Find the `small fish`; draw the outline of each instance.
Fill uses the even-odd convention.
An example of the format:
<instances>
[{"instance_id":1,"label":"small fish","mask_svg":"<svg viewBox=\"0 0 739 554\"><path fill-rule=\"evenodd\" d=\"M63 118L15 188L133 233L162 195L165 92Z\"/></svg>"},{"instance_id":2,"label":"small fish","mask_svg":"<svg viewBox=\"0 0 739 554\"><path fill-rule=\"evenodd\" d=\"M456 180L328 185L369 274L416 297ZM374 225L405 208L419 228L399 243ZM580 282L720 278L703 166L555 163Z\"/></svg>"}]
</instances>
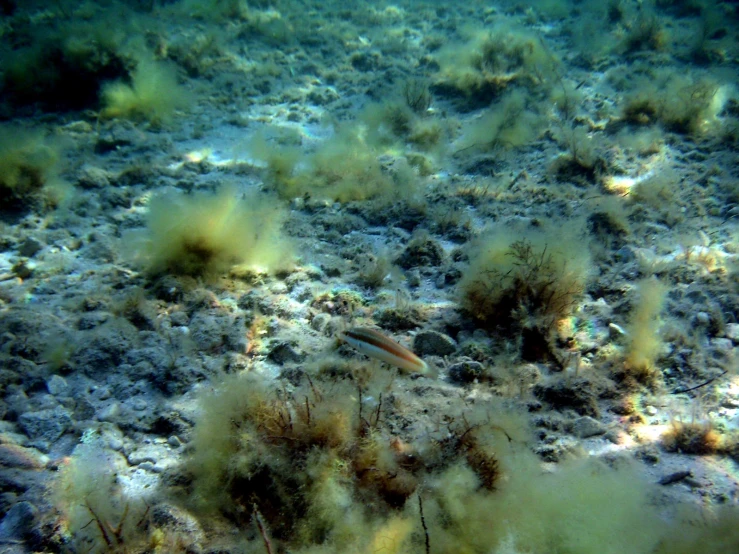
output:
<instances>
[{"instance_id":1,"label":"small fish","mask_svg":"<svg viewBox=\"0 0 739 554\"><path fill-rule=\"evenodd\" d=\"M364 327L356 327L339 334L339 338L360 352L368 356L405 370L426 374L429 370L428 364L411 351L388 337L373 329Z\"/></svg>"}]
</instances>

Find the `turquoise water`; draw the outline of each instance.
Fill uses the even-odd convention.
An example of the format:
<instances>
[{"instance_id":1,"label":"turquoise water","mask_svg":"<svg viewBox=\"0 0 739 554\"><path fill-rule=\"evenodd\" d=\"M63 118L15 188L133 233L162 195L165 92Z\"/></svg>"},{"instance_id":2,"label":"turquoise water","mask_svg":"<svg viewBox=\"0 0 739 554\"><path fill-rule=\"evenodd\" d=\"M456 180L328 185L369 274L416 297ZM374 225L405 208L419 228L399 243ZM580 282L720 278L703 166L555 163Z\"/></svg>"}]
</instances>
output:
<instances>
[{"instance_id":1,"label":"turquoise water","mask_svg":"<svg viewBox=\"0 0 739 554\"><path fill-rule=\"evenodd\" d=\"M9 552L725 553L737 550L739 432L737 229L739 116L737 6L729 1L349 2L306 0L0 1L0 541Z\"/></svg>"}]
</instances>

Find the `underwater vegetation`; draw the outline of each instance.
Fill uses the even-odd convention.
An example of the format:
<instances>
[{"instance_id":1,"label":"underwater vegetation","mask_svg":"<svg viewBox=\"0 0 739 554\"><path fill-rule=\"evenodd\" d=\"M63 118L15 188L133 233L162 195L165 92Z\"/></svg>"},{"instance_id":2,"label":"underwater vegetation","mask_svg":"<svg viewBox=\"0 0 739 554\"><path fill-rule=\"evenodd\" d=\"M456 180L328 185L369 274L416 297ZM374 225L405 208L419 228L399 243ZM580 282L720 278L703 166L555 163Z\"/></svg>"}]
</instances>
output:
<instances>
[{"instance_id":1,"label":"underwater vegetation","mask_svg":"<svg viewBox=\"0 0 739 554\"><path fill-rule=\"evenodd\" d=\"M382 385L372 384L372 390L367 390L368 383L339 383L327 386L304 377L299 387L293 393L271 387L256 375L228 379L221 387L203 399L204 407L203 418L194 435L194 455L189 465L194 476L193 499L204 507L222 511L243 522L251 521L254 505L265 520L275 538L309 543L324 540L329 532L337 533L343 542L350 540L349 531L361 516L361 506L380 508L390 505L401 506L417 487L410 458L392 447L391 442L380 434L378 426L382 415ZM363 405L362 397L377 394L380 401L373 406ZM355 493L364 500L352 508Z\"/></svg>"},{"instance_id":2,"label":"underwater vegetation","mask_svg":"<svg viewBox=\"0 0 739 554\"><path fill-rule=\"evenodd\" d=\"M141 60L131 75L131 84L120 81L105 83L101 91L103 106L101 113L101 118L125 118L145 120L155 124L165 123L171 119L176 109L184 107L188 102L188 95L178 82L176 68L170 65L150 60Z\"/></svg>"},{"instance_id":3,"label":"underwater vegetation","mask_svg":"<svg viewBox=\"0 0 739 554\"><path fill-rule=\"evenodd\" d=\"M728 507L720 507L703 519L695 519L697 514L690 510L685 510L682 521L683 525L679 526L672 535L664 539L656 549L655 554L686 554L698 552L709 552L716 553L728 551L734 548L739 538L739 528L737 524L737 515L735 509Z\"/></svg>"},{"instance_id":4,"label":"underwater vegetation","mask_svg":"<svg viewBox=\"0 0 739 554\"><path fill-rule=\"evenodd\" d=\"M27 207L34 203L44 206L58 204L64 195L67 187L62 179L58 176L60 157L59 148L40 131L25 129L3 124L0 128L0 209Z\"/></svg>"},{"instance_id":5,"label":"underwater vegetation","mask_svg":"<svg viewBox=\"0 0 739 554\"><path fill-rule=\"evenodd\" d=\"M76 551L99 552L122 552L128 549L145 547L148 542L147 532L148 524L147 517L149 510L145 500L136 495L125 493L116 478L116 472L123 462L118 455L104 453L96 444L78 444L74 453L60 469L59 475L52 492L54 503L62 511L63 525L60 534L64 543L56 546Z\"/></svg>"},{"instance_id":6,"label":"underwater vegetation","mask_svg":"<svg viewBox=\"0 0 739 554\"><path fill-rule=\"evenodd\" d=\"M734 2L698 0L510 0L354 2L308 0L0 1L0 483L0 544L19 551L104 554L326 554L727 554L739 545L735 471L739 456L735 362L739 340L736 146L739 142L737 7ZM693 406L705 395L707 413L688 418L670 413L673 397ZM25 472L7 467L24 449L42 459ZM13 514L30 512L22 537L7 533ZM66 204L67 181L77 186Z\"/></svg>"},{"instance_id":7,"label":"underwater vegetation","mask_svg":"<svg viewBox=\"0 0 739 554\"><path fill-rule=\"evenodd\" d=\"M220 386L202 396L203 410L193 438L193 455L187 467L194 479L187 495L197 510L216 511L248 528L257 552L264 548L264 537L274 549L280 544L295 552L374 552L380 543L387 552L570 552L649 552L657 543L666 527L645 507L646 489L624 460L613 469L592 461L567 464L552 473L544 473L526 446L530 435L520 411L502 403L493 412L481 406L445 419L439 432L409 444L392 433L390 413L401 408L393 402L389 381L358 365L348 381L329 383L303 376L293 390L269 384L256 374L227 377Z\"/></svg>"},{"instance_id":8,"label":"underwater vegetation","mask_svg":"<svg viewBox=\"0 0 739 554\"><path fill-rule=\"evenodd\" d=\"M130 231L124 241L129 254L134 262L153 275L165 273L200 276L218 276L239 265L268 271L289 264L291 247L280 231L283 214L282 207L266 195L257 192L243 195L228 186L214 193L201 191L189 195L173 191L151 198L146 216L146 230Z\"/></svg>"},{"instance_id":9,"label":"underwater vegetation","mask_svg":"<svg viewBox=\"0 0 739 554\"><path fill-rule=\"evenodd\" d=\"M552 354L551 343L557 321L571 314L584 291L590 268L590 256L588 250L573 240L577 235L576 224L569 229L522 229L515 233L497 226L493 227L480 237L471 249L469 268L459 283L460 306L485 328L518 341L522 358L529 360L549 359Z\"/></svg>"},{"instance_id":10,"label":"underwater vegetation","mask_svg":"<svg viewBox=\"0 0 739 554\"><path fill-rule=\"evenodd\" d=\"M659 333L659 318L667 288L658 279L646 279L637 284L637 296L634 303L634 308L630 315L628 330L628 344L626 350L626 357L623 368L626 376L631 378L643 384L654 385L659 373L656 368L655 362L663 346Z\"/></svg>"},{"instance_id":11,"label":"underwater vegetation","mask_svg":"<svg viewBox=\"0 0 739 554\"><path fill-rule=\"evenodd\" d=\"M453 98L460 109L469 110L485 107L495 100L509 87L520 86L532 90L536 90L547 87L550 79L556 75L558 60L547 48L542 39L524 30L501 25L491 29L472 32L466 42L449 45L438 51L439 71L433 86L435 93Z\"/></svg>"},{"instance_id":12,"label":"underwater vegetation","mask_svg":"<svg viewBox=\"0 0 739 554\"><path fill-rule=\"evenodd\" d=\"M399 201L419 201L422 192L421 183L415 171L406 163L397 163L390 167L383 167L375 149L366 139L360 129L345 125L339 127L332 137L322 142L311 153L304 153L292 145L270 144L264 136L255 140L250 145L251 155L266 164L265 182L267 186L285 200L299 198L334 201L344 203L353 201L372 200L384 205Z\"/></svg>"},{"instance_id":13,"label":"underwater vegetation","mask_svg":"<svg viewBox=\"0 0 739 554\"><path fill-rule=\"evenodd\" d=\"M0 81L5 98L13 107L21 107L37 103L51 110L76 110L95 106L98 100L101 84L107 80L124 77L126 73L126 56L120 22L95 20L91 22L52 22L42 30L21 25L12 30L18 48L3 49L4 59L2 77Z\"/></svg>"},{"instance_id":14,"label":"underwater vegetation","mask_svg":"<svg viewBox=\"0 0 739 554\"><path fill-rule=\"evenodd\" d=\"M666 130L695 135L705 133L717 124L716 117L726 103L728 90L710 77L693 74L681 74L666 70L649 70L644 74L637 73L631 81L623 103L622 113L625 120L633 124L639 125L662 124Z\"/></svg>"},{"instance_id":15,"label":"underwater vegetation","mask_svg":"<svg viewBox=\"0 0 739 554\"><path fill-rule=\"evenodd\" d=\"M510 149L529 144L538 137L544 126L544 122L535 105L527 94L520 90L505 94L478 119L469 125L461 138L461 149L475 148L483 150L492 150L497 148Z\"/></svg>"},{"instance_id":16,"label":"underwater vegetation","mask_svg":"<svg viewBox=\"0 0 739 554\"><path fill-rule=\"evenodd\" d=\"M99 109L103 118L126 118L158 124L170 122L173 110L187 106L190 96L177 80L178 67L152 45L163 25L150 19L144 23L139 14L126 14L126 9L116 3L104 3L100 5L90 2L83 6L73 6L67 2L57 2L58 11L55 18L53 7L48 11L45 25L31 25L26 16L15 19L7 29L6 41L0 44L3 60L0 87L4 95L0 108L5 117L11 117L20 110L24 113L34 106L61 112L71 112L87 109ZM142 37L142 25L148 25L149 43Z\"/></svg>"}]
</instances>

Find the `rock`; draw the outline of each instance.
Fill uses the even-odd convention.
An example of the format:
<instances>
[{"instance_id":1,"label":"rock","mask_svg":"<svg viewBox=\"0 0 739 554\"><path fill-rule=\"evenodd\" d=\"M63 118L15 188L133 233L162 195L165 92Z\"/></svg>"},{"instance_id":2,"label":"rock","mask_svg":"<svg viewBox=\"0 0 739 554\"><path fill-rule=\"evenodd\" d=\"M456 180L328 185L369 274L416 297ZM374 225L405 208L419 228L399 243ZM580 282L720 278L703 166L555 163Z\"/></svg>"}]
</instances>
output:
<instances>
[{"instance_id":1,"label":"rock","mask_svg":"<svg viewBox=\"0 0 739 554\"><path fill-rule=\"evenodd\" d=\"M124 357L134 348L138 341L138 330L129 322L121 318L117 318L107 324L82 333L79 343L84 344L84 348L79 348L72 354L71 363L83 374L94 377L104 374L111 370L118 370L119 365L124 361Z\"/></svg>"},{"instance_id":2,"label":"rock","mask_svg":"<svg viewBox=\"0 0 739 554\"><path fill-rule=\"evenodd\" d=\"M118 124L97 135L97 140L94 146L94 152L97 154L105 154L118 149L131 146L142 142L140 135L131 125Z\"/></svg>"},{"instance_id":3,"label":"rock","mask_svg":"<svg viewBox=\"0 0 739 554\"><path fill-rule=\"evenodd\" d=\"M611 407L610 411L618 415L626 416L627 415L633 415L636 411L636 407L633 399L629 397L621 400Z\"/></svg>"},{"instance_id":4,"label":"rock","mask_svg":"<svg viewBox=\"0 0 739 554\"><path fill-rule=\"evenodd\" d=\"M47 389L49 393L55 396L61 395L65 395L69 389L69 385L64 377L57 375L53 375L47 380L46 385Z\"/></svg>"},{"instance_id":5,"label":"rock","mask_svg":"<svg viewBox=\"0 0 739 554\"><path fill-rule=\"evenodd\" d=\"M97 167L86 165L80 171L77 181L78 186L84 189L88 189L107 188L110 184L110 177L107 171Z\"/></svg>"},{"instance_id":6,"label":"rock","mask_svg":"<svg viewBox=\"0 0 739 554\"><path fill-rule=\"evenodd\" d=\"M47 458L34 449L26 448L15 444L7 443L5 444L0 444L0 466L8 468L33 469L41 469L46 465Z\"/></svg>"},{"instance_id":7,"label":"rock","mask_svg":"<svg viewBox=\"0 0 739 554\"><path fill-rule=\"evenodd\" d=\"M421 286L421 278L420 273L416 267L412 269L407 271L406 275L407 283L410 288L415 288Z\"/></svg>"},{"instance_id":8,"label":"rock","mask_svg":"<svg viewBox=\"0 0 739 554\"><path fill-rule=\"evenodd\" d=\"M11 271L20 279L29 279L33 274L35 268L35 264L26 260L20 260L11 267Z\"/></svg>"},{"instance_id":9,"label":"rock","mask_svg":"<svg viewBox=\"0 0 739 554\"><path fill-rule=\"evenodd\" d=\"M65 131L71 133L82 133L80 134L88 133L92 133L94 130L93 126L87 121L74 121L62 127Z\"/></svg>"},{"instance_id":10,"label":"rock","mask_svg":"<svg viewBox=\"0 0 739 554\"><path fill-rule=\"evenodd\" d=\"M130 399L128 403L132 410L141 412L145 410L150 406L147 400L138 396L137 398Z\"/></svg>"},{"instance_id":11,"label":"rock","mask_svg":"<svg viewBox=\"0 0 739 554\"><path fill-rule=\"evenodd\" d=\"M248 346L246 337L245 328L243 320L234 321L229 317L218 315L213 315L201 312L194 315L189 324L189 336L199 350L210 352L229 351L244 352Z\"/></svg>"},{"instance_id":12,"label":"rock","mask_svg":"<svg viewBox=\"0 0 739 554\"><path fill-rule=\"evenodd\" d=\"M617 339L623 337L627 335L626 331L618 325L614 323L608 323L608 329L610 338Z\"/></svg>"},{"instance_id":13,"label":"rock","mask_svg":"<svg viewBox=\"0 0 739 554\"><path fill-rule=\"evenodd\" d=\"M646 463L652 465L659 463L660 459L660 453L658 449L653 445L647 445L640 448L635 451L635 456Z\"/></svg>"},{"instance_id":14,"label":"rock","mask_svg":"<svg viewBox=\"0 0 739 554\"><path fill-rule=\"evenodd\" d=\"M24 257L31 258L43 248L43 244L39 241L33 238L28 237L22 242L18 248L18 254Z\"/></svg>"},{"instance_id":15,"label":"rock","mask_svg":"<svg viewBox=\"0 0 739 554\"><path fill-rule=\"evenodd\" d=\"M323 334L331 318L328 314L322 313L317 313L312 319L310 323L312 329Z\"/></svg>"},{"instance_id":16,"label":"rock","mask_svg":"<svg viewBox=\"0 0 739 554\"><path fill-rule=\"evenodd\" d=\"M173 435L181 435L187 432L189 427L183 420L178 412L174 411L160 413L152 423L150 431L152 433L160 436L167 437Z\"/></svg>"},{"instance_id":17,"label":"rock","mask_svg":"<svg viewBox=\"0 0 739 554\"><path fill-rule=\"evenodd\" d=\"M572 408L580 415L599 416L597 401L597 386L593 383L586 379L563 379L552 382L538 384L533 387L533 393L535 397L549 404L555 409Z\"/></svg>"},{"instance_id":18,"label":"rock","mask_svg":"<svg viewBox=\"0 0 739 554\"><path fill-rule=\"evenodd\" d=\"M178 303L183 300L191 278L178 276L166 275L156 281L153 286L152 291L157 299L173 303Z\"/></svg>"},{"instance_id":19,"label":"rock","mask_svg":"<svg viewBox=\"0 0 739 554\"><path fill-rule=\"evenodd\" d=\"M541 444L535 447L536 454L541 457L544 461L554 463L560 462L561 460L569 458L580 449L579 443L576 439L569 437L558 437L546 444Z\"/></svg>"},{"instance_id":20,"label":"rock","mask_svg":"<svg viewBox=\"0 0 739 554\"><path fill-rule=\"evenodd\" d=\"M0 524L0 542L5 543L11 541L22 541L27 538L34 528L36 518L38 514L38 509L32 504L26 501L22 501L13 505L8 511Z\"/></svg>"},{"instance_id":21,"label":"rock","mask_svg":"<svg viewBox=\"0 0 739 554\"><path fill-rule=\"evenodd\" d=\"M440 244L426 235L419 235L410 241L408 245L401 255L397 258L396 263L401 267L405 269L426 266L440 266L444 260L444 251Z\"/></svg>"},{"instance_id":22,"label":"rock","mask_svg":"<svg viewBox=\"0 0 739 554\"><path fill-rule=\"evenodd\" d=\"M92 389L92 395L95 401L103 402L113 397L112 392L110 388L106 385L100 387Z\"/></svg>"},{"instance_id":23,"label":"rock","mask_svg":"<svg viewBox=\"0 0 739 554\"><path fill-rule=\"evenodd\" d=\"M732 396L727 393L725 397L720 400L720 406L724 408L735 409L739 408L739 396Z\"/></svg>"},{"instance_id":24,"label":"rock","mask_svg":"<svg viewBox=\"0 0 739 554\"><path fill-rule=\"evenodd\" d=\"M163 470L150 461L145 461L137 465L138 469L149 472L154 473L161 473Z\"/></svg>"},{"instance_id":25,"label":"rock","mask_svg":"<svg viewBox=\"0 0 739 554\"><path fill-rule=\"evenodd\" d=\"M110 319L110 314L103 312L93 312L91 313L83 314L79 319L77 323L77 328L80 330L90 330L102 325Z\"/></svg>"},{"instance_id":26,"label":"rock","mask_svg":"<svg viewBox=\"0 0 739 554\"><path fill-rule=\"evenodd\" d=\"M178 543L183 552L194 554L202 552L202 544L204 540L204 533L197 520L193 515L178 507L168 504L163 503L152 507L150 516L152 525L158 528L164 529L167 533L177 537Z\"/></svg>"},{"instance_id":27,"label":"rock","mask_svg":"<svg viewBox=\"0 0 739 554\"><path fill-rule=\"evenodd\" d=\"M448 376L450 381L461 384L471 383L480 378L484 373L484 367L481 363L473 361L464 361L452 365L448 369Z\"/></svg>"},{"instance_id":28,"label":"rock","mask_svg":"<svg viewBox=\"0 0 739 554\"><path fill-rule=\"evenodd\" d=\"M40 440L51 444L55 441L70 428L72 421L68 411L61 407L57 407L52 409L47 409L34 412L26 412L21 414L18 419L19 425L26 435L33 440Z\"/></svg>"},{"instance_id":29,"label":"rock","mask_svg":"<svg viewBox=\"0 0 739 554\"><path fill-rule=\"evenodd\" d=\"M128 463L132 466L136 466L148 461L153 464L157 463L160 453L160 449L155 445L142 445L127 455Z\"/></svg>"},{"instance_id":30,"label":"rock","mask_svg":"<svg viewBox=\"0 0 739 554\"><path fill-rule=\"evenodd\" d=\"M422 324L422 316L418 308L411 306L407 308L387 308L379 312L376 317L376 323L384 329L395 332L419 328Z\"/></svg>"},{"instance_id":31,"label":"rock","mask_svg":"<svg viewBox=\"0 0 739 554\"><path fill-rule=\"evenodd\" d=\"M121 416L122 410L120 403L116 402L113 402L108 405L99 411L97 418L99 421L114 422Z\"/></svg>"},{"instance_id":32,"label":"rock","mask_svg":"<svg viewBox=\"0 0 739 554\"><path fill-rule=\"evenodd\" d=\"M735 342L739 342L739 323L727 323L725 327L725 336Z\"/></svg>"},{"instance_id":33,"label":"rock","mask_svg":"<svg viewBox=\"0 0 739 554\"><path fill-rule=\"evenodd\" d=\"M186 329L189 324L190 319L186 311L176 311L170 314L170 323L172 328Z\"/></svg>"},{"instance_id":34,"label":"rock","mask_svg":"<svg viewBox=\"0 0 739 554\"><path fill-rule=\"evenodd\" d=\"M589 416L583 416L573 421L571 425L571 433L579 438L587 438L595 436L604 435L607 431L606 427L599 421Z\"/></svg>"},{"instance_id":35,"label":"rock","mask_svg":"<svg viewBox=\"0 0 739 554\"><path fill-rule=\"evenodd\" d=\"M225 333L221 318L215 317L206 313L198 313L192 317L189 328L191 330L189 335L194 342L198 350L209 352L215 352L219 350L223 347L225 340Z\"/></svg>"},{"instance_id":36,"label":"rock","mask_svg":"<svg viewBox=\"0 0 739 554\"><path fill-rule=\"evenodd\" d=\"M13 492L19 494L24 493L32 488L40 486L41 472L17 468L6 468L0 464L0 491L9 492Z\"/></svg>"},{"instance_id":37,"label":"rock","mask_svg":"<svg viewBox=\"0 0 739 554\"><path fill-rule=\"evenodd\" d=\"M711 318L709 314L705 312L701 311L695 314L693 322L694 322L694 326L699 327L703 327L709 325Z\"/></svg>"},{"instance_id":38,"label":"rock","mask_svg":"<svg viewBox=\"0 0 739 554\"><path fill-rule=\"evenodd\" d=\"M18 495L14 492L8 491L0 493L0 521L12 506L16 504L18 500Z\"/></svg>"},{"instance_id":39,"label":"rock","mask_svg":"<svg viewBox=\"0 0 739 554\"><path fill-rule=\"evenodd\" d=\"M712 338L711 341L711 346L718 352L724 354L728 354L732 352L733 346L732 340L725 338Z\"/></svg>"},{"instance_id":40,"label":"rock","mask_svg":"<svg viewBox=\"0 0 739 554\"><path fill-rule=\"evenodd\" d=\"M635 260L636 256L632 248L628 246L624 246L616 251L614 257L616 260L622 263L627 263L631 262Z\"/></svg>"},{"instance_id":41,"label":"rock","mask_svg":"<svg viewBox=\"0 0 739 554\"><path fill-rule=\"evenodd\" d=\"M112 436L110 437L106 437L108 446L111 450L119 452L123 451L124 446L124 442L119 438Z\"/></svg>"},{"instance_id":42,"label":"rock","mask_svg":"<svg viewBox=\"0 0 739 554\"><path fill-rule=\"evenodd\" d=\"M456 342L450 337L444 334L434 331L423 331L416 334L413 343L413 349L416 354L420 356L432 355L441 357L450 355L456 352L457 346Z\"/></svg>"},{"instance_id":43,"label":"rock","mask_svg":"<svg viewBox=\"0 0 739 554\"><path fill-rule=\"evenodd\" d=\"M283 365L290 362L298 362L304 360L304 355L299 353L290 345L284 342L280 342L270 350L268 357L277 364Z\"/></svg>"}]
</instances>

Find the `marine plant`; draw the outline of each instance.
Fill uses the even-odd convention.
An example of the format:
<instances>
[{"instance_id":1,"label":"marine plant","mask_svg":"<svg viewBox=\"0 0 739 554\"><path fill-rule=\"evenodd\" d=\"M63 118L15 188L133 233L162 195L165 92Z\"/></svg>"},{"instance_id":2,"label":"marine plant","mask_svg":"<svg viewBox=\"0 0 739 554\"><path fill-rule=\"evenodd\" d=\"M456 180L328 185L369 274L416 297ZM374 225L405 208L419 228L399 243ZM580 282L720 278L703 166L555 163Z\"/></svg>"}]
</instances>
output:
<instances>
[{"instance_id":1,"label":"marine plant","mask_svg":"<svg viewBox=\"0 0 739 554\"><path fill-rule=\"evenodd\" d=\"M415 113L421 115L425 114L431 105L433 97L429 89L429 85L425 80L419 79L407 79L402 86L402 95L407 106Z\"/></svg>"},{"instance_id":2,"label":"marine plant","mask_svg":"<svg viewBox=\"0 0 739 554\"><path fill-rule=\"evenodd\" d=\"M607 164L601 153L603 142L586 127L582 125L576 125L573 120L569 120L554 128L553 135L556 140L566 151L556 158L548 170L555 175L558 180L570 180L578 184L585 184L595 181L607 171Z\"/></svg>"},{"instance_id":3,"label":"marine plant","mask_svg":"<svg viewBox=\"0 0 739 554\"><path fill-rule=\"evenodd\" d=\"M125 76L128 56L124 53L126 39L134 33L127 22L115 19L112 11L102 11L89 19L69 18L47 21L21 29L21 35L25 35L19 47L7 49L0 43L3 73L1 79L3 100L16 107L38 104L47 109L56 110L75 110L93 108L97 105L101 85L104 81Z\"/></svg>"},{"instance_id":4,"label":"marine plant","mask_svg":"<svg viewBox=\"0 0 739 554\"><path fill-rule=\"evenodd\" d=\"M188 470L194 479L185 500L205 513L239 522L255 552L276 552L284 549L298 553L390 552L408 554L455 552L545 552L557 545L557 552L618 554L625 551L647 554L664 534L665 526L647 504L648 489L628 464L619 461L613 468L591 460L575 460L545 472L528 448L531 433L524 413L509 403L472 406L462 413L441 415L428 434L413 440L405 439L393 423L402 407L387 397L393 380L378 381L378 374L362 364L335 383L301 374L289 384L270 383L256 373L226 377L218 386L201 396L202 410L195 427Z\"/></svg>"},{"instance_id":5,"label":"marine plant","mask_svg":"<svg viewBox=\"0 0 739 554\"><path fill-rule=\"evenodd\" d=\"M668 452L678 452L686 454L701 455L714 454L720 450L721 442L721 437L711 424L710 420L698 421L699 420L684 421L677 419L673 419L670 424L670 428L662 435L661 440L662 445Z\"/></svg>"},{"instance_id":6,"label":"marine plant","mask_svg":"<svg viewBox=\"0 0 739 554\"><path fill-rule=\"evenodd\" d=\"M63 185L57 174L59 158L59 152L44 136L42 132L23 129L8 125L0 125L0 208L6 209L26 205L41 198L41 189Z\"/></svg>"},{"instance_id":7,"label":"marine plant","mask_svg":"<svg viewBox=\"0 0 739 554\"><path fill-rule=\"evenodd\" d=\"M635 288L636 294L633 301L633 307L629 318L628 337L622 375L626 379L650 386L656 385L662 375L656 364L656 361L663 347L661 336L659 330L659 318L664 302L667 289L665 285L655 278L648 278L639 282Z\"/></svg>"},{"instance_id":8,"label":"marine plant","mask_svg":"<svg viewBox=\"0 0 739 554\"><path fill-rule=\"evenodd\" d=\"M343 518L356 519L364 509L352 502L353 495L360 495L365 506L402 506L418 485L412 473L401 464L402 457L378 430L382 413L382 388L367 379L368 373L355 365L353 381L325 385L305 376L294 391L268 385L260 376L250 375L227 378L221 386L203 398L204 411L193 438L194 454L189 466L195 478L195 502L205 508L221 511L240 521L250 521L254 505L269 527L272 536L284 541L315 542L341 531ZM367 402L369 395L381 400L373 406Z\"/></svg>"},{"instance_id":9,"label":"marine plant","mask_svg":"<svg viewBox=\"0 0 739 554\"><path fill-rule=\"evenodd\" d=\"M649 70L647 74L633 78L626 94L622 108L622 116L627 122L638 125L648 125L659 123L667 130L691 135L700 136L713 129L718 123L717 117L730 96L729 90L710 76L690 73L679 73L668 70Z\"/></svg>"},{"instance_id":10,"label":"marine plant","mask_svg":"<svg viewBox=\"0 0 739 554\"><path fill-rule=\"evenodd\" d=\"M527 230L518 236L500 227L495 227L480 237L472 248L470 256L470 266L459 283L459 296L462 309L484 328L521 341L521 354L525 359L538 360L551 357L551 338L557 321L571 314L584 291L589 270L590 258L587 249L575 246L573 228L557 231Z\"/></svg>"},{"instance_id":11,"label":"marine plant","mask_svg":"<svg viewBox=\"0 0 739 554\"><path fill-rule=\"evenodd\" d=\"M67 458L60 469L58 477L51 492L51 498L60 513L60 534L64 541L64 547L73 551L83 551L96 554L133 551L134 546L141 549L146 543L148 506L141 496L127 494L116 477L117 469L123 462L120 458L121 454L108 452L97 443L96 432L92 431L83 436L83 442L76 447L71 457Z\"/></svg>"},{"instance_id":12,"label":"marine plant","mask_svg":"<svg viewBox=\"0 0 739 554\"><path fill-rule=\"evenodd\" d=\"M279 229L284 215L282 207L266 195L257 193L241 194L231 187L224 187L215 193L201 191L188 195L173 190L155 197L149 202L145 230L130 231L125 237L126 248L132 261L153 275L167 273L215 277L241 265L266 270L271 270L289 263L291 247Z\"/></svg>"},{"instance_id":13,"label":"marine plant","mask_svg":"<svg viewBox=\"0 0 739 554\"><path fill-rule=\"evenodd\" d=\"M558 62L539 37L510 25L500 24L489 30L482 30L471 34L467 42L450 45L442 49L438 55L440 69L432 88L434 92L457 99L460 109L469 110L484 107L512 86L517 85L535 90L548 87L551 78L555 76Z\"/></svg>"},{"instance_id":14,"label":"marine plant","mask_svg":"<svg viewBox=\"0 0 739 554\"><path fill-rule=\"evenodd\" d=\"M107 118L127 118L137 120L145 120L155 124L161 124L170 121L176 110L187 105L188 95L185 90L178 82L176 67L160 62L147 59L140 60L131 76L130 84L123 81L110 82L104 85L101 92L103 105L100 117Z\"/></svg>"},{"instance_id":15,"label":"marine plant","mask_svg":"<svg viewBox=\"0 0 739 554\"><path fill-rule=\"evenodd\" d=\"M255 139L250 148L253 156L266 164L265 179L267 187L276 192L281 198L290 200L299 198L323 201L329 200L344 203L353 201L374 200L384 205L402 199L410 202L419 195L420 183L409 164L396 163L392 169L383 167L379 160L380 154L370 140L363 125L337 127L334 135L320 144L311 152L305 153L293 145L271 145L265 138Z\"/></svg>"},{"instance_id":16,"label":"marine plant","mask_svg":"<svg viewBox=\"0 0 739 554\"><path fill-rule=\"evenodd\" d=\"M632 53L644 50L653 50L658 51L666 48L668 37L662 22L656 14L645 5L640 5L636 12L630 15L626 23L627 31L621 46L621 50L625 53Z\"/></svg>"},{"instance_id":17,"label":"marine plant","mask_svg":"<svg viewBox=\"0 0 739 554\"><path fill-rule=\"evenodd\" d=\"M653 554L693 554L697 552L704 554L721 554L735 550L739 540L739 508L735 505L724 504L713 510L700 510L696 507L686 507L681 510L677 522L666 537L659 542Z\"/></svg>"},{"instance_id":18,"label":"marine plant","mask_svg":"<svg viewBox=\"0 0 739 554\"><path fill-rule=\"evenodd\" d=\"M524 90L518 89L502 96L499 100L495 102L465 129L460 140L460 150L473 148L485 151L499 148L510 149L523 146L534 140L543 128L544 121L529 96Z\"/></svg>"}]
</instances>

